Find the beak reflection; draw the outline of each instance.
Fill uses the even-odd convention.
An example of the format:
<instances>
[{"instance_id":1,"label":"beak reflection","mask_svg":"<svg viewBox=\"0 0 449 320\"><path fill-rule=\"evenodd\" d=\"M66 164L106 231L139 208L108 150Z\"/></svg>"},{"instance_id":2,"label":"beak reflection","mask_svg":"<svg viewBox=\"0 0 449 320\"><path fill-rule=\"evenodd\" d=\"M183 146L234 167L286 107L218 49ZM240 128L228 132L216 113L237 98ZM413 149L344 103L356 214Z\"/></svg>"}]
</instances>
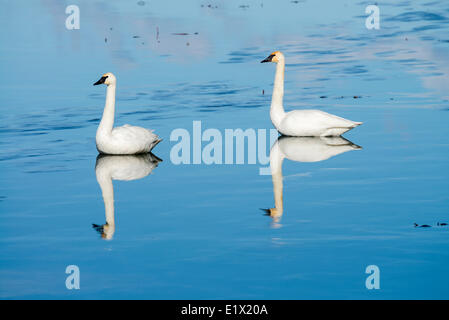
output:
<instances>
[{"instance_id":1,"label":"beak reflection","mask_svg":"<svg viewBox=\"0 0 449 320\"><path fill-rule=\"evenodd\" d=\"M281 228L280 221L284 211L283 204L283 181L282 166L284 159L297 162L317 162L324 161L335 156L349 151L362 149L361 147L341 137L292 137L280 136L270 150L270 165L272 176L273 189L275 208L262 209L265 213L265 215L269 216L273 219L272 228Z\"/></svg>"}]
</instances>

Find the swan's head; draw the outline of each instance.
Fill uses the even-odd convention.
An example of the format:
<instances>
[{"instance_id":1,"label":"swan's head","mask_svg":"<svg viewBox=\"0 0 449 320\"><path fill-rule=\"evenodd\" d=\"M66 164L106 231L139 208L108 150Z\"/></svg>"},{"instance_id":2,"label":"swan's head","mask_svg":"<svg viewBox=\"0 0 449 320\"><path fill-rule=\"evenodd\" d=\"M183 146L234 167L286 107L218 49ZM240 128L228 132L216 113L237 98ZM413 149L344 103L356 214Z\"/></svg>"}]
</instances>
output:
<instances>
[{"instance_id":1,"label":"swan's head","mask_svg":"<svg viewBox=\"0 0 449 320\"><path fill-rule=\"evenodd\" d=\"M284 59L284 55L279 51L274 51L276 52L272 52L268 57L261 61L261 63L269 62L273 62L278 63L279 61Z\"/></svg>"},{"instance_id":2,"label":"swan's head","mask_svg":"<svg viewBox=\"0 0 449 320\"><path fill-rule=\"evenodd\" d=\"M116 83L116 79L114 75L112 73L108 72L108 73L103 74L101 78L96 82L92 85L97 85L104 84L109 85L114 84Z\"/></svg>"}]
</instances>

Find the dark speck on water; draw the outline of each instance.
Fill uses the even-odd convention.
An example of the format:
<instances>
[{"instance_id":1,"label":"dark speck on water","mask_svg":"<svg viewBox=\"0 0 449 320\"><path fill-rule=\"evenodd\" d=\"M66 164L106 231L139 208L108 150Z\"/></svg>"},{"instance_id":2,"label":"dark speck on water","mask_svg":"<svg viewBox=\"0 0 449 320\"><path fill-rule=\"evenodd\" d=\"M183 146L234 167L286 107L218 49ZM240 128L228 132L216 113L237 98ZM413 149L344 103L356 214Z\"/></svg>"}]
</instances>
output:
<instances>
[{"instance_id":1,"label":"dark speck on water","mask_svg":"<svg viewBox=\"0 0 449 320\"><path fill-rule=\"evenodd\" d=\"M426 224L420 225L419 225L416 223L414 223L415 228L416 227L423 228L428 228L432 226Z\"/></svg>"}]
</instances>

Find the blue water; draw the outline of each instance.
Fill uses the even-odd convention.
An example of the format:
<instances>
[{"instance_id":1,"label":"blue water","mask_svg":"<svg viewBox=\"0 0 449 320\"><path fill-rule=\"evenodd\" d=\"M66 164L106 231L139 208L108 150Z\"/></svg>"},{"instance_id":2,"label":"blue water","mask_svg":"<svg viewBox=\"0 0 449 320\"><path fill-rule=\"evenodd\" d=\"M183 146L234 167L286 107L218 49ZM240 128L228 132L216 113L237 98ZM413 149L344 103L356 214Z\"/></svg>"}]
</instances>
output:
<instances>
[{"instance_id":1,"label":"blue water","mask_svg":"<svg viewBox=\"0 0 449 320\"><path fill-rule=\"evenodd\" d=\"M449 299L449 227L437 227L437 222L449 222L449 141L449 62L449 3L445 1L378 1L381 17L379 30L365 29L367 1L145 1L144 5L135 1L0 1L0 17L0 109L0 298L31 298L266 299ZM285 109L316 108L365 123L344 136L364 149L339 154L321 162L283 161L283 216L277 223L258 208L274 208L272 176L259 174L260 164L222 165L174 165L170 159L171 131L180 127L192 132L192 121L201 121L203 129L270 129L269 108L275 66L258 62L275 50L282 50L286 57ZM96 178L95 134L104 104L105 88L91 86L104 72L113 72L118 78L116 125L128 123L154 129L164 140L152 152L162 160L148 177L130 181L114 180L115 230L111 239L105 240L91 225L106 223L102 192ZM80 6L80 30L65 29L65 7L71 4ZM77 265L80 270L80 290L66 289L66 266ZM367 265L377 265L380 270L380 290L365 288ZM432 225L428 228L414 228L414 223Z\"/></svg>"}]
</instances>

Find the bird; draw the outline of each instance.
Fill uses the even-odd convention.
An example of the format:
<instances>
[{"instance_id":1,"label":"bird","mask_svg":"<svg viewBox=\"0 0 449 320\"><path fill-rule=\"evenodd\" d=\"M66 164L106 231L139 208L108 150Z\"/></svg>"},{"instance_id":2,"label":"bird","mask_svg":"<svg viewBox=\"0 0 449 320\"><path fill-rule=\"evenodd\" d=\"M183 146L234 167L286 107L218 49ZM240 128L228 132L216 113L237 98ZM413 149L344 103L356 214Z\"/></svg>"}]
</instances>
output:
<instances>
[{"instance_id":1,"label":"bird","mask_svg":"<svg viewBox=\"0 0 449 320\"><path fill-rule=\"evenodd\" d=\"M115 99L116 83L116 78L113 73L108 72L103 75L93 86L103 84L107 85L106 100L103 115L96 133L96 146L98 151L103 154L116 155L130 155L150 152L158 143L162 141L153 131L141 127L133 126L126 124L122 126L114 128Z\"/></svg>"},{"instance_id":2,"label":"bird","mask_svg":"<svg viewBox=\"0 0 449 320\"><path fill-rule=\"evenodd\" d=\"M349 120L318 110L296 110L288 112L284 111L283 103L284 85L285 58L282 52L276 51L271 53L268 57L261 61L261 63L273 62L277 64L271 103L270 116L272 122L274 126L282 135L291 136L339 136L348 131L362 124L362 122L357 122Z\"/></svg>"},{"instance_id":3,"label":"bird","mask_svg":"<svg viewBox=\"0 0 449 320\"><path fill-rule=\"evenodd\" d=\"M447 226L448 224L444 222L439 223L441 222L439 222L438 221L437 226Z\"/></svg>"},{"instance_id":4,"label":"bird","mask_svg":"<svg viewBox=\"0 0 449 320\"><path fill-rule=\"evenodd\" d=\"M427 228L432 226L426 224L420 225L419 225L416 223L414 223L415 228L418 227L423 228Z\"/></svg>"},{"instance_id":5,"label":"bird","mask_svg":"<svg viewBox=\"0 0 449 320\"><path fill-rule=\"evenodd\" d=\"M92 224L93 228L100 233L102 238L106 240L111 240L115 232L114 203L114 197L113 180L128 181L142 179L151 173L158 165L162 160L150 152L145 154L135 155L109 155L99 154L97 157L95 167L96 179L101 189L104 202L105 210L106 223L102 225Z\"/></svg>"},{"instance_id":6,"label":"bird","mask_svg":"<svg viewBox=\"0 0 449 320\"><path fill-rule=\"evenodd\" d=\"M282 165L285 158L297 162L317 162L324 161L339 154L354 150L359 150L363 148L342 137L294 137L280 136L273 145L270 151L270 166L272 177L275 208L261 209L268 216L273 217L273 227L279 227L279 221L283 214L283 184Z\"/></svg>"}]
</instances>

